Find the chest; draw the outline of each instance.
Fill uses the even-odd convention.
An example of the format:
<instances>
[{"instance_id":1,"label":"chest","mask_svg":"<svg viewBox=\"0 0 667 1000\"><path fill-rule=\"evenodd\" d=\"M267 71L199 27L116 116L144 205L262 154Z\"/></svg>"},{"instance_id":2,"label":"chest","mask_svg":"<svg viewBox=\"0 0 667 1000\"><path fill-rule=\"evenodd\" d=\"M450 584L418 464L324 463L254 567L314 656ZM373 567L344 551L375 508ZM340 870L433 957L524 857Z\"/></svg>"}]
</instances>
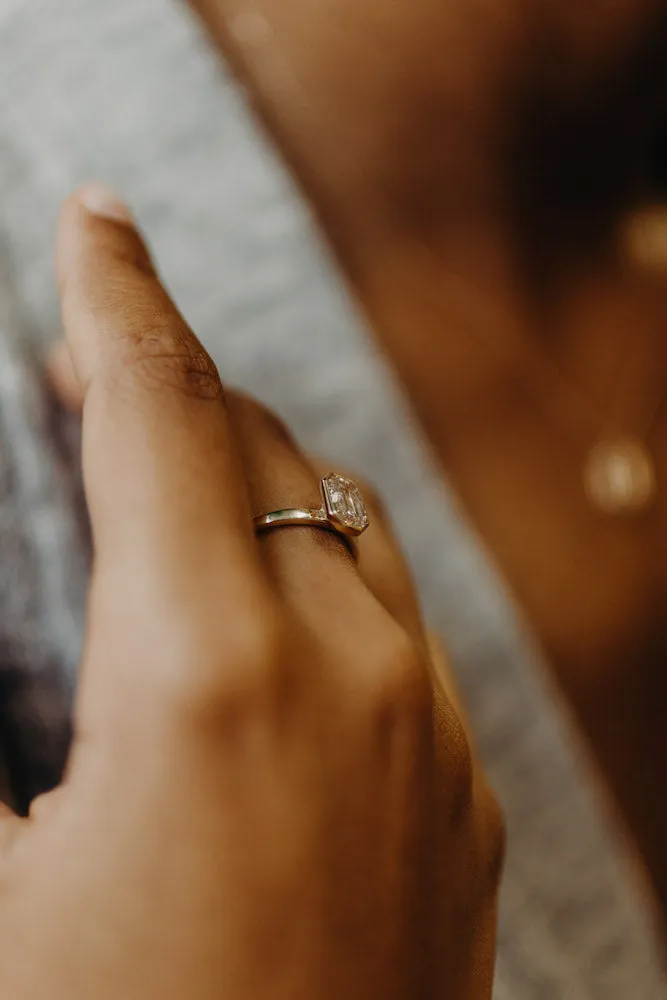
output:
<instances>
[{"instance_id":1,"label":"chest","mask_svg":"<svg viewBox=\"0 0 667 1000\"><path fill-rule=\"evenodd\" d=\"M588 449L575 447L559 428L511 393L492 410L446 413L437 431L438 448L447 474L499 568L513 589L543 646L560 663L588 664L591 672L612 661L634 661L645 641L667 632L667 420L657 425L649 445L656 490L651 504L642 511L610 514L591 502L586 489Z\"/></svg>"}]
</instances>

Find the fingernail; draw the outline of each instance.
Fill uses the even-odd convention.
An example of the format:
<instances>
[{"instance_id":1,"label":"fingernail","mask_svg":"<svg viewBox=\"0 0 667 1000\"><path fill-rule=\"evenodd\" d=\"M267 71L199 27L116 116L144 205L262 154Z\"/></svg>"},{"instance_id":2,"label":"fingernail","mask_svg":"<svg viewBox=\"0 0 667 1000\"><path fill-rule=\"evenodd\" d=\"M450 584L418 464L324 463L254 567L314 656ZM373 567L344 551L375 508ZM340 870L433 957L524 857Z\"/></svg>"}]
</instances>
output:
<instances>
[{"instance_id":1,"label":"fingernail","mask_svg":"<svg viewBox=\"0 0 667 1000\"><path fill-rule=\"evenodd\" d=\"M84 186L78 193L78 199L85 208L94 215L104 218L125 223L133 223L133 217L128 207L110 186L103 182L95 181Z\"/></svg>"}]
</instances>

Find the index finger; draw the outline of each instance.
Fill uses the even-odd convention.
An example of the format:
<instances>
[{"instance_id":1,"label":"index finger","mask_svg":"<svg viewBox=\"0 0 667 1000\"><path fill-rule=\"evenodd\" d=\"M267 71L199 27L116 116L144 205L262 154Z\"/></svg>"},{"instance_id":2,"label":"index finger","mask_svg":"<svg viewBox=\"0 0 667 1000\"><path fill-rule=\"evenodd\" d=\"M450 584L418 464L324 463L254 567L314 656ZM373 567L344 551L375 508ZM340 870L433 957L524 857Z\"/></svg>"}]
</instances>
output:
<instances>
[{"instance_id":1,"label":"index finger","mask_svg":"<svg viewBox=\"0 0 667 1000\"><path fill-rule=\"evenodd\" d=\"M137 574L152 587L178 587L178 580L202 580L215 571L217 599L224 582L219 569L230 561L237 572L228 575L229 586L238 589L246 571L258 565L244 481L226 415L222 386L215 366L162 287L127 208L103 184L87 186L67 201L62 211L57 244L57 262L64 326L75 371L84 391L83 444L84 477L99 573L118 566L123 574Z\"/></svg>"}]
</instances>

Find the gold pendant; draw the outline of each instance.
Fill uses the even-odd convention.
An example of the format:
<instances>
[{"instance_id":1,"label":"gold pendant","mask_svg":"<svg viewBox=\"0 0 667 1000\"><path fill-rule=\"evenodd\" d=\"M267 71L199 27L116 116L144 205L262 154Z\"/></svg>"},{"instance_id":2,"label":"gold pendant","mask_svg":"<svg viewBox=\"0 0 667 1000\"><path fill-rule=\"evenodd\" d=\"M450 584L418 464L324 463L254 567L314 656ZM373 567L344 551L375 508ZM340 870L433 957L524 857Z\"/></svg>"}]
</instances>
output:
<instances>
[{"instance_id":1,"label":"gold pendant","mask_svg":"<svg viewBox=\"0 0 667 1000\"><path fill-rule=\"evenodd\" d=\"M656 478L654 462L650 453L642 442L633 438L626 437L613 440L601 441L591 450L583 470L584 487L589 502L604 514L621 515L641 512L651 505L656 496Z\"/></svg>"}]
</instances>

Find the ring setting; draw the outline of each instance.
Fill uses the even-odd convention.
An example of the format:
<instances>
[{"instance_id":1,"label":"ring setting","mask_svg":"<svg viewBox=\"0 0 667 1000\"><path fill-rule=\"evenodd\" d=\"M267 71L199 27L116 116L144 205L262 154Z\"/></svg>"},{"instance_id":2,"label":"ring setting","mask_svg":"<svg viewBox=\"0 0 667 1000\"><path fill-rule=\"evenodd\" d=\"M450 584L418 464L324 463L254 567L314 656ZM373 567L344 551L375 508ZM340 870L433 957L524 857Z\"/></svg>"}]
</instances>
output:
<instances>
[{"instance_id":1,"label":"ring setting","mask_svg":"<svg viewBox=\"0 0 667 1000\"><path fill-rule=\"evenodd\" d=\"M321 480L320 485L322 504L321 508L287 508L260 515L254 518L254 526L257 533L280 527L295 526L310 526L334 532L348 539L360 536L369 526L368 510L358 487L354 481L336 473L330 473Z\"/></svg>"}]
</instances>

